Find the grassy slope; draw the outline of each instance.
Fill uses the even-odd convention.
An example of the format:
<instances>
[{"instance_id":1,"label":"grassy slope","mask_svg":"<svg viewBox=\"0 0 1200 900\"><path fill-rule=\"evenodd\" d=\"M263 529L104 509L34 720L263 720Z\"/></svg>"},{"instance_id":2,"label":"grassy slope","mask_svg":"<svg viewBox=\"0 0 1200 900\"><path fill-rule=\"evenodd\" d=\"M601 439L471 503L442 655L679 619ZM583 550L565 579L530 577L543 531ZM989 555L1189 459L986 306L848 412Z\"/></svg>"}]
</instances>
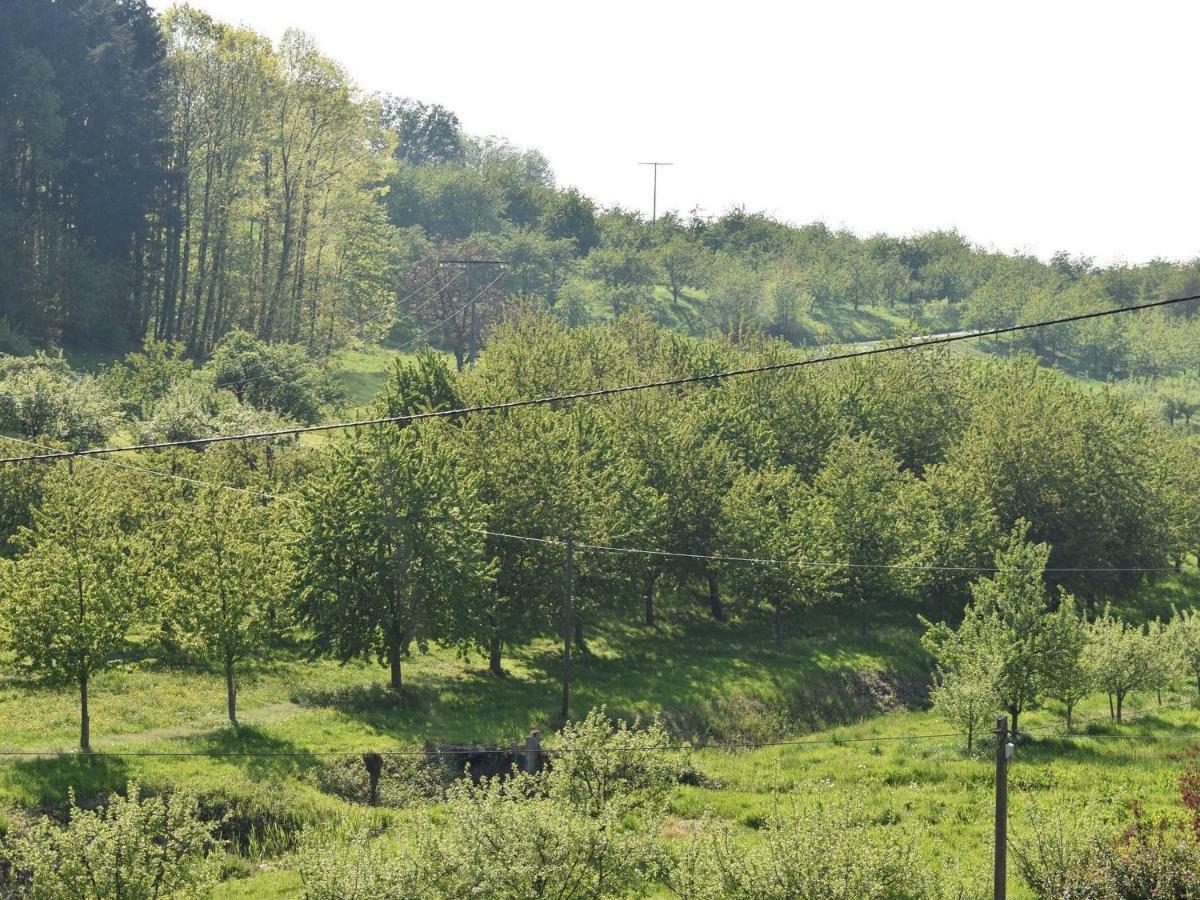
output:
<instances>
[{"instance_id":1,"label":"grassy slope","mask_svg":"<svg viewBox=\"0 0 1200 900\"><path fill-rule=\"evenodd\" d=\"M881 829L898 824L918 829L921 854L947 870L988 871L991 765L986 756L966 757L955 738L921 741L893 740L896 736L944 733L948 728L926 711L901 711L855 719L862 709L838 694L839 676L876 669L917 675L924 668L913 614L898 615L863 641L855 626L827 613L796 622L782 651L771 648L769 622L756 618L724 625L709 622L689 608L667 610L668 625L654 630L615 621L591 638L592 653L577 664L576 711L602 704L626 716L661 711L685 725L699 712L719 715L721 702L740 709L787 705L804 719L846 722L811 735L847 742L778 747L735 753L701 750L696 761L720 788L680 787L672 801L673 834L707 812L752 827L794 795L863 793ZM237 733L221 724L222 682L217 673L195 673L148 660L99 677L94 685L93 727L97 748L139 751L213 750L295 751L296 757L9 759L0 770L0 801L11 808L59 802L72 783L83 797L138 777L153 789L179 784L251 794L264 789L321 818L355 812L350 806L316 791L303 776L321 761L310 752L414 745L426 739L512 743L531 728L552 728L558 701L556 644L538 641L513 652L504 681L487 676L482 659L438 648L406 665L407 688L399 701L384 688L385 672L375 664L310 661L288 652L243 674L241 700L246 727ZM1102 736L1116 730L1107 723L1093 724L1088 736L1066 739L1038 729L1058 722L1056 708L1033 711L1022 721L1037 737L1022 748L1013 770L1013 829L1026 826L1029 802L1038 799L1057 805L1082 797L1116 808L1137 796L1154 812L1172 809L1180 760L1173 754L1191 745L1200 715L1189 703L1194 689L1182 683L1160 712L1149 695L1133 700L1150 714L1120 731L1155 738L1151 744ZM9 681L0 692L0 727L5 748L69 749L76 731L74 692ZM229 897L286 896L295 890L296 878L286 855L249 879L229 883ZM1200 591L1200 576L1190 571L1147 593L1147 613L1173 600L1193 600ZM1083 719L1106 712L1104 698L1094 696L1079 714Z\"/></svg>"}]
</instances>

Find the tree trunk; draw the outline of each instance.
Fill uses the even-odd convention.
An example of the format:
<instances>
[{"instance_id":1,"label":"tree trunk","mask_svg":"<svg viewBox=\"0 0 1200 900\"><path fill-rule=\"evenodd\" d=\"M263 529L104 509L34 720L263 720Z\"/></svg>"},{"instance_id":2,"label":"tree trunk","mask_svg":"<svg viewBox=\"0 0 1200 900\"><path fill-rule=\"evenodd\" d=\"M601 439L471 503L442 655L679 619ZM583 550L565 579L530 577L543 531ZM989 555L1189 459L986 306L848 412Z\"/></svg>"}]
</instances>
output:
<instances>
[{"instance_id":1,"label":"tree trunk","mask_svg":"<svg viewBox=\"0 0 1200 900\"><path fill-rule=\"evenodd\" d=\"M657 578L657 573L652 573L647 579L645 594L645 616L644 620L647 627L653 627L655 623L654 595Z\"/></svg>"},{"instance_id":2,"label":"tree trunk","mask_svg":"<svg viewBox=\"0 0 1200 900\"><path fill-rule=\"evenodd\" d=\"M1119 724L1122 720L1122 710L1124 697L1125 693L1119 690L1116 694L1116 720Z\"/></svg>"},{"instance_id":3,"label":"tree trunk","mask_svg":"<svg viewBox=\"0 0 1200 900\"><path fill-rule=\"evenodd\" d=\"M724 622L726 618L720 596L717 576L714 571L710 570L707 573L709 597L710 614L715 621Z\"/></svg>"},{"instance_id":4,"label":"tree trunk","mask_svg":"<svg viewBox=\"0 0 1200 900\"><path fill-rule=\"evenodd\" d=\"M783 612L781 603L777 603L774 608L774 643L777 650L782 649L783 643Z\"/></svg>"},{"instance_id":5,"label":"tree trunk","mask_svg":"<svg viewBox=\"0 0 1200 900\"><path fill-rule=\"evenodd\" d=\"M1019 711L1017 708L1009 706L1009 710L1011 722L1011 726L1010 734L1012 735L1014 744L1018 733L1018 723Z\"/></svg>"},{"instance_id":6,"label":"tree trunk","mask_svg":"<svg viewBox=\"0 0 1200 900\"><path fill-rule=\"evenodd\" d=\"M967 733L967 750L968 754L972 753L973 747L974 729L971 727L969 727Z\"/></svg>"},{"instance_id":7,"label":"tree trunk","mask_svg":"<svg viewBox=\"0 0 1200 900\"><path fill-rule=\"evenodd\" d=\"M396 691L400 691L402 687L401 656L401 635L394 629L390 641L389 651L390 673L390 687Z\"/></svg>"},{"instance_id":8,"label":"tree trunk","mask_svg":"<svg viewBox=\"0 0 1200 900\"><path fill-rule=\"evenodd\" d=\"M588 653L584 637L583 623L577 615L574 620L574 634L573 639L576 650L581 654Z\"/></svg>"},{"instance_id":9,"label":"tree trunk","mask_svg":"<svg viewBox=\"0 0 1200 900\"><path fill-rule=\"evenodd\" d=\"M493 634L490 639L489 652L489 670L492 675L496 677L505 677L505 673L502 667L502 640L498 634Z\"/></svg>"},{"instance_id":10,"label":"tree trunk","mask_svg":"<svg viewBox=\"0 0 1200 900\"><path fill-rule=\"evenodd\" d=\"M88 689L89 679L88 672L85 670L80 673L79 680L81 716L80 721L80 749L84 751L90 751L90 720L88 708Z\"/></svg>"},{"instance_id":11,"label":"tree trunk","mask_svg":"<svg viewBox=\"0 0 1200 900\"><path fill-rule=\"evenodd\" d=\"M1115 719L1115 711L1113 701L1113 696L1110 691L1107 696L1108 696L1108 702L1110 710L1110 719Z\"/></svg>"},{"instance_id":12,"label":"tree trunk","mask_svg":"<svg viewBox=\"0 0 1200 900\"><path fill-rule=\"evenodd\" d=\"M1075 705L1069 702L1066 706L1066 724L1068 732L1072 731L1072 724L1073 706Z\"/></svg>"},{"instance_id":13,"label":"tree trunk","mask_svg":"<svg viewBox=\"0 0 1200 900\"><path fill-rule=\"evenodd\" d=\"M236 695L237 691L234 679L234 661L232 655L227 654L225 660L225 675L227 695L227 710L230 723L236 728L240 725L237 720L236 705Z\"/></svg>"}]
</instances>

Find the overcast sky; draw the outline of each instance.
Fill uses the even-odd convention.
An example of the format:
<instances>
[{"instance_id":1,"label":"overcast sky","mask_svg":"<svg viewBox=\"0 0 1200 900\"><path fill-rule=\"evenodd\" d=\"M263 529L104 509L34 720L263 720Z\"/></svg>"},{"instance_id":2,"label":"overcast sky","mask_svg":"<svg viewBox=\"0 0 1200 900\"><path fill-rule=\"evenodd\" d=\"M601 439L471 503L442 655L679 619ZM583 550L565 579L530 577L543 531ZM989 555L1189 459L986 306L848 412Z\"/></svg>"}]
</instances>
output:
<instances>
[{"instance_id":1,"label":"overcast sky","mask_svg":"<svg viewBox=\"0 0 1200 900\"><path fill-rule=\"evenodd\" d=\"M194 0L194 5L277 38L287 26L314 33L325 52L345 65L361 87L440 103L454 110L470 133L498 135L545 153L559 178L603 202L650 210L650 172L636 163L656 159L676 164L659 172L659 209L721 211L737 203L797 223L819 220L863 234L957 227L976 244L1048 256L1059 248L1107 262L1200 257L1200 206L1196 42L1200 29L1200 4L1141 2L823 2L550 2L386 2L365 0Z\"/></svg>"}]
</instances>

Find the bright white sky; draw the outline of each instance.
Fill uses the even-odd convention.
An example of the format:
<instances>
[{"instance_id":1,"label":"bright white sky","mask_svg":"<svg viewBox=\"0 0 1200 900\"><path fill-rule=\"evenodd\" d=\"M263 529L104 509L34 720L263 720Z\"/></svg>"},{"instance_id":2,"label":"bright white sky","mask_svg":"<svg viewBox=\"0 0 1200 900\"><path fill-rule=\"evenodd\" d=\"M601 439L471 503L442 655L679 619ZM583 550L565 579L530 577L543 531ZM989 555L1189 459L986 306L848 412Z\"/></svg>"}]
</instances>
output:
<instances>
[{"instance_id":1,"label":"bright white sky","mask_svg":"<svg viewBox=\"0 0 1200 900\"><path fill-rule=\"evenodd\" d=\"M375 0L192 0L219 19L243 22L276 39L290 25L313 33L326 53L346 65L361 87L440 103L456 111L469 133L498 135L546 154L562 184L573 184L601 202L650 210L651 172L636 163L656 159L676 163L659 174L659 209L719 211L737 203L797 223L819 220L866 235L956 226L973 242L1003 250L1024 250L1046 257L1060 248L1108 262L1200 257L1196 35L1200 33L1200 4L1189 2L962 2L767 2L504 0L412 3Z\"/></svg>"}]
</instances>

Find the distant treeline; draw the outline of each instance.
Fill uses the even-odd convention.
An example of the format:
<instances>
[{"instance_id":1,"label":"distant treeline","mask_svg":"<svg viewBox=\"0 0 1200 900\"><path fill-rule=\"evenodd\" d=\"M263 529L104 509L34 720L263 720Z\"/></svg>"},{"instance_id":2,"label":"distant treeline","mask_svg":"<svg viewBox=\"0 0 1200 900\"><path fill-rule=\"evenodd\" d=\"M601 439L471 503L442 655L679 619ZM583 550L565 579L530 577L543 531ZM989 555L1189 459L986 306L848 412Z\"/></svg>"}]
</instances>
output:
<instances>
[{"instance_id":1,"label":"distant treeline","mask_svg":"<svg viewBox=\"0 0 1200 900\"><path fill-rule=\"evenodd\" d=\"M425 335L463 360L468 340L466 301L476 295L485 338L517 299L552 310L573 326L639 309L666 326L700 336L717 330L736 340L760 332L805 344L846 338L843 311L888 310L890 327L980 327L1200 292L1200 261L1097 268L1088 260L1060 253L1049 262L975 248L954 231L862 238L818 224L796 227L738 208L712 218L670 213L653 225L628 209L602 209L575 189L560 187L542 154L465 133L453 111L409 99L365 94L304 34L289 31L276 46L251 30L223 24L185 6L155 16L142 0L8 0L0 15L0 148L0 352L55 344L109 350L139 346L148 338L183 342L192 356L206 356L231 329L268 341L304 343L311 354L393 332L402 341ZM1174 313L1100 322L1068 331L1028 333L1021 346L1089 375L1156 378L1200 368L1194 307L1181 306ZM442 273L435 260L444 255L503 258L511 263L503 272Z\"/></svg>"}]
</instances>

